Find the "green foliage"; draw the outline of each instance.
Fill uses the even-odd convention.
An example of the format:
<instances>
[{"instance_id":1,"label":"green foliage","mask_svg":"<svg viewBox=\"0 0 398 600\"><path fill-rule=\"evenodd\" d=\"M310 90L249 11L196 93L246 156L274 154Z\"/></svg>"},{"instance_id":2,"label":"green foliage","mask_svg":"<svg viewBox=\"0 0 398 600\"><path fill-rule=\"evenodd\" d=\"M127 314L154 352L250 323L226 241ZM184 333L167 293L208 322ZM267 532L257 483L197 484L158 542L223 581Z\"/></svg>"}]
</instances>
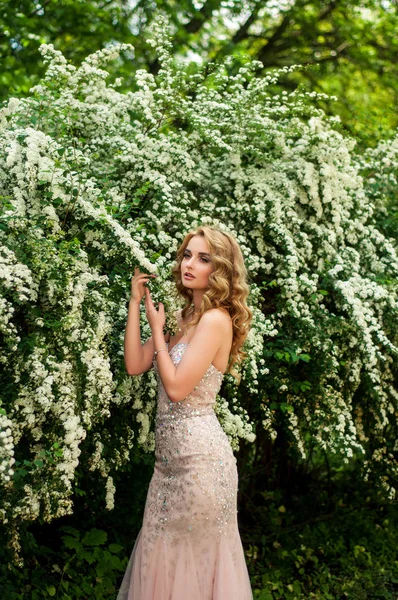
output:
<instances>
[{"instance_id":1,"label":"green foliage","mask_svg":"<svg viewBox=\"0 0 398 600\"><path fill-rule=\"evenodd\" d=\"M279 490L258 491L250 517L242 525L245 554L253 588L254 600L374 600L378 599L395 600L398 592L398 564L396 550L398 543L398 505L393 503L381 504L370 487L358 481L353 472L338 473L337 464L332 467L333 476L328 488L322 478L311 479L309 488L305 485L289 493L283 484ZM115 597L128 561L134 542L119 508L109 518L106 531L95 527L83 528L83 522L95 520L99 515L83 512L74 518L74 526L54 522L48 526L45 535L37 538L28 530L22 539L26 561L22 569L12 565L7 569L7 558L4 545L0 546L0 590L2 600L40 600L50 598L65 600L103 600ZM119 541L123 535L126 541Z\"/></svg>"},{"instance_id":2,"label":"green foliage","mask_svg":"<svg viewBox=\"0 0 398 600\"><path fill-rule=\"evenodd\" d=\"M2 68L0 74L0 96L2 100L9 95L26 95L29 91L30 87L39 81L45 70L45 66L39 56L38 49L41 44L52 42L69 58L79 63L94 49L106 46L114 40L122 41L132 37L128 26L129 10L117 0L112 0L108 2L67 0L60 2L43 2L39 4L32 0L13 0L0 2L1 12L0 18L2 34L0 38L0 51L2 62Z\"/></svg>"},{"instance_id":3,"label":"green foliage","mask_svg":"<svg viewBox=\"0 0 398 600\"><path fill-rule=\"evenodd\" d=\"M282 489L264 492L262 501L256 502L253 519L257 524L248 537L246 555L251 576L255 600L333 600L337 599L358 600L385 598L395 600L398 592L398 563L396 554L398 525L398 504L379 504L372 491L359 483L355 476L349 482L347 470L344 478L333 482L334 488L327 496L319 481L317 487L312 488L310 494L303 493L304 489L288 498Z\"/></svg>"},{"instance_id":4,"label":"green foliage","mask_svg":"<svg viewBox=\"0 0 398 600\"><path fill-rule=\"evenodd\" d=\"M178 60L190 60L193 73L203 63L211 72L210 61L219 62L224 56L234 55L238 63L243 64L248 56L263 63L261 75L267 75L271 69L300 64L309 67L285 78L280 89L291 90L303 82L310 90L338 97L337 104L326 100L320 103L329 114L339 114L347 131L358 139L361 147L372 146L398 124L394 108L397 91L397 11L395 3L375 0L353 0L349 2L295 0L291 2L268 3L236 1L227 5L217 0L204 2L201 7L185 0L177 3L143 0L132 5L111 0L105 4L95 0L89 1L45 2L41 6L31 0L17 2L2 2L0 49L3 65L0 75L0 99L28 94L31 85L38 83L45 70L38 51L40 43L51 43L77 65L92 51L119 42L133 43L134 52L128 51L122 58L116 75L124 76L124 90L135 89L134 74L140 68L155 74L159 68L159 58L147 44L148 28L161 12L168 15L174 31L173 52Z\"/></svg>"},{"instance_id":5,"label":"green foliage","mask_svg":"<svg viewBox=\"0 0 398 600\"><path fill-rule=\"evenodd\" d=\"M40 600L54 597L58 600L76 600L80 598L87 600L102 600L116 595L116 580L125 570L127 563L126 557L123 558L123 546L116 543L107 543L108 536L105 531L94 528L86 532L81 532L72 526L64 525L59 528L62 545L58 553L46 546L40 546L32 535L27 534L25 552L34 553L36 557L29 567L25 567L21 570L13 566L6 572L4 567L0 567L1 580L0 589L3 600Z\"/></svg>"}]
</instances>

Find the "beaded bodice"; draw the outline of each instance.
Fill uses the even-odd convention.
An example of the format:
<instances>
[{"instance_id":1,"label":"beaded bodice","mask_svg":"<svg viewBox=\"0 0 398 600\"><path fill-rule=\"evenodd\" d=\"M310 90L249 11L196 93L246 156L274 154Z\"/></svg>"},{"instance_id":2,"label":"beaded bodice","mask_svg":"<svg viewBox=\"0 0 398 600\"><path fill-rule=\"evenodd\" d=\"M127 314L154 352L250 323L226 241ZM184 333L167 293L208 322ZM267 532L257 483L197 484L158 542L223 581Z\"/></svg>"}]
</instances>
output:
<instances>
[{"instance_id":1,"label":"beaded bodice","mask_svg":"<svg viewBox=\"0 0 398 600\"><path fill-rule=\"evenodd\" d=\"M216 400L216 396L221 386L224 374L211 363L203 377L188 396L179 402L173 402L168 398L161 380L155 357L153 363L158 382L158 399L156 420L172 420L204 415L214 414L214 405ZM168 352L173 363L177 365L180 361L184 353L186 348L190 344L179 342Z\"/></svg>"}]
</instances>

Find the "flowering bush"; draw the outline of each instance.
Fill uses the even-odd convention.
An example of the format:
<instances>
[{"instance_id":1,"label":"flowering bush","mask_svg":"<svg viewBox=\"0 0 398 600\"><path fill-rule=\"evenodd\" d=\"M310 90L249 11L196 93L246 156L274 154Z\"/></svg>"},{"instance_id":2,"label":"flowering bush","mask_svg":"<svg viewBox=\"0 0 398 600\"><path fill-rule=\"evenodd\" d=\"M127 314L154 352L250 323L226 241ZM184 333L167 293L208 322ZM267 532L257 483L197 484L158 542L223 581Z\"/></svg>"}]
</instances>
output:
<instances>
[{"instance_id":1,"label":"flowering bush","mask_svg":"<svg viewBox=\"0 0 398 600\"><path fill-rule=\"evenodd\" d=\"M358 155L357 160L359 171L364 179L364 185L367 196L372 202L374 206L374 220L380 230L388 237L392 237L397 240L398 207L397 202L398 172L398 131L391 139L380 141L375 148L368 148L362 155Z\"/></svg>"},{"instance_id":2,"label":"flowering bush","mask_svg":"<svg viewBox=\"0 0 398 600\"><path fill-rule=\"evenodd\" d=\"M373 209L352 156L354 141L345 138L314 104L319 95L298 90L276 96L269 91L279 74L256 78L257 62L249 62L231 77L225 71L230 58L205 73L173 64L166 24L161 19L153 26L152 40L162 66L156 77L142 70L136 73L136 89L123 95L117 92L119 82L107 86L105 66L121 52L134 53L129 44L98 51L76 68L49 44L40 48L49 69L40 85L33 87L29 99L10 99L0 111L1 248L0 291L1 364L0 436L1 518L9 527L11 548L19 555L18 529L23 521L52 519L72 512L73 480L77 469L98 471L105 480L106 508L114 508L113 473L127 464L136 444L149 453L154 449L153 419L156 401L156 380L152 369L138 378L126 375L122 349L133 267L160 274L153 288L153 300L166 303L170 327L177 304L170 281L170 263L186 232L204 222L230 231L240 242L250 276L253 327L245 346L248 355L239 385L227 374L215 410L235 450L241 438L253 443L260 427L274 440L280 427L286 427L300 456L305 457L309 443L339 454L345 463L354 455L362 457L363 477L373 476L394 498L397 397L394 366L397 353L397 252L372 223ZM151 335L142 305L141 338Z\"/></svg>"}]
</instances>

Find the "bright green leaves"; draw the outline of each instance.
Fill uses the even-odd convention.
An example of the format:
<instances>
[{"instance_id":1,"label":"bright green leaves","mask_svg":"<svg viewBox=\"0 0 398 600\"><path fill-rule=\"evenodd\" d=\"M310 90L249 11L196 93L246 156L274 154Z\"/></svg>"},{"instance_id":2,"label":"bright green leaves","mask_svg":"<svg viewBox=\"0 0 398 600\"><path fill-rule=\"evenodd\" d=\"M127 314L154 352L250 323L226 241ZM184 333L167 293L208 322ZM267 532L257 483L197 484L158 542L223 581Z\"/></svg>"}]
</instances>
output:
<instances>
[{"instance_id":1,"label":"bright green leaves","mask_svg":"<svg viewBox=\"0 0 398 600\"><path fill-rule=\"evenodd\" d=\"M310 355L304 353L302 354L296 354L295 350L291 348L288 348L283 351L277 351L273 352L273 356L279 361L291 364L297 364L300 360L308 363L311 359Z\"/></svg>"}]
</instances>

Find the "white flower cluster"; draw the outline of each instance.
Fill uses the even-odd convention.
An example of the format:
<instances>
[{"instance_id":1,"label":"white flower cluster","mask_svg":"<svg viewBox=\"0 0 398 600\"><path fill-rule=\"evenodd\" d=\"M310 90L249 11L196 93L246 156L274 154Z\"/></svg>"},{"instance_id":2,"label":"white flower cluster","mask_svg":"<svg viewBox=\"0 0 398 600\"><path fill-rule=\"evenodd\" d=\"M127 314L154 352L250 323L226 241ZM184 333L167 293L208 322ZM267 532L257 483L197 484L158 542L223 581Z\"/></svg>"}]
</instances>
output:
<instances>
[{"instance_id":1,"label":"white flower cluster","mask_svg":"<svg viewBox=\"0 0 398 600\"><path fill-rule=\"evenodd\" d=\"M215 407L215 411L226 434L233 450L239 450L239 438L243 438L252 443L256 438L253 427L249 421L249 417L246 410L242 407L239 407L238 412L232 413L228 405L228 401L220 396L217 396L217 401Z\"/></svg>"},{"instance_id":2,"label":"white flower cluster","mask_svg":"<svg viewBox=\"0 0 398 600\"><path fill-rule=\"evenodd\" d=\"M6 415L4 409L0 408L0 481L4 484L8 484L14 473L14 470L10 467L15 463L14 452L14 443L12 433L12 422Z\"/></svg>"},{"instance_id":3,"label":"white flower cluster","mask_svg":"<svg viewBox=\"0 0 398 600\"><path fill-rule=\"evenodd\" d=\"M130 283L135 266L160 276L153 284L152 300L166 303L170 330L176 325L173 316L179 307L169 275L173 259L187 231L207 223L233 233L241 246L249 277L253 326L245 345L247 360L239 367L241 383L228 374L217 402L217 415L235 450L241 438L253 443L258 419L272 440L278 435L270 397L285 407L284 417L302 457L306 454L306 439L341 455L343 460L366 453L363 468L365 478L377 462L377 472L389 475L380 483L391 497L398 469L389 452L369 453L369 437L376 450L387 446L386 435L396 427L398 400L394 376L397 352L398 257L395 244L377 228L373 215L381 213L382 200L372 196L361 172L378 181L368 156L362 163L352 155L353 146L313 104L321 95L299 92L270 94L277 72L258 79L252 62L228 77L222 64L214 66L211 86L200 73L191 74L173 63L167 33L160 20L149 36L162 64L157 76L138 70L135 90L122 94L106 83L106 64L117 56L117 47L100 50L74 68L50 45L41 46L49 70L27 99L11 99L0 111L0 182L2 193L0 240L0 330L3 336L0 382L7 386L2 402L12 435L1 448L4 454L7 497L0 495L0 517L10 524L17 549L17 519L36 519L40 508L46 520L72 512L71 487L85 443L92 455L80 468L97 471L104 480L104 502L113 508L114 486L112 473L126 465L135 446L153 453L156 379L152 370L139 377L128 377L123 362L123 343ZM34 466L24 474L24 495L13 491L12 478L6 482L13 451L29 444ZM389 170L398 155L391 150L384 168L385 191L397 185ZM152 333L141 308L141 336L144 340Z\"/></svg>"},{"instance_id":4,"label":"white flower cluster","mask_svg":"<svg viewBox=\"0 0 398 600\"><path fill-rule=\"evenodd\" d=\"M108 476L106 482L105 486L106 488L106 509L111 511L114 507L114 497L116 489L113 483L113 478L110 476Z\"/></svg>"},{"instance_id":5,"label":"white flower cluster","mask_svg":"<svg viewBox=\"0 0 398 600\"><path fill-rule=\"evenodd\" d=\"M398 184L398 132L388 140L381 140L375 148L368 148L363 154L356 157L356 164L364 178L364 182L368 196L372 199L376 210L376 218L381 220L387 216L388 203L396 204L396 191Z\"/></svg>"}]
</instances>

